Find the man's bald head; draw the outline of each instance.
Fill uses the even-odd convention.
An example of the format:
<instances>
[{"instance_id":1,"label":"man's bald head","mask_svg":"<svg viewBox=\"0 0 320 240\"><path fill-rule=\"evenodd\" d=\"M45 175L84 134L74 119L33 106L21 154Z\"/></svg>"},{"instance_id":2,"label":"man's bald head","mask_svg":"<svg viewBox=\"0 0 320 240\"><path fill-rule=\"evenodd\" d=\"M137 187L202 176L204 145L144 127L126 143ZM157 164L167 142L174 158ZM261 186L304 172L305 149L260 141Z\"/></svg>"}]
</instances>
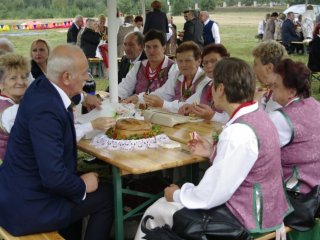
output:
<instances>
[{"instance_id":1,"label":"man's bald head","mask_svg":"<svg viewBox=\"0 0 320 240\"><path fill-rule=\"evenodd\" d=\"M53 49L48 59L47 68L47 75L48 79L56 84L64 90L69 96L73 96L81 92L84 81L88 79L88 76L87 72L88 68L88 63L86 58L82 50L78 46L65 44L66 45L60 45Z\"/></svg>"},{"instance_id":2,"label":"man's bald head","mask_svg":"<svg viewBox=\"0 0 320 240\"><path fill-rule=\"evenodd\" d=\"M206 11L201 11L200 13L200 17L199 17L201 22L205 22L208 18L209 20L209 13Z\"/></svg>"}]
</instances>

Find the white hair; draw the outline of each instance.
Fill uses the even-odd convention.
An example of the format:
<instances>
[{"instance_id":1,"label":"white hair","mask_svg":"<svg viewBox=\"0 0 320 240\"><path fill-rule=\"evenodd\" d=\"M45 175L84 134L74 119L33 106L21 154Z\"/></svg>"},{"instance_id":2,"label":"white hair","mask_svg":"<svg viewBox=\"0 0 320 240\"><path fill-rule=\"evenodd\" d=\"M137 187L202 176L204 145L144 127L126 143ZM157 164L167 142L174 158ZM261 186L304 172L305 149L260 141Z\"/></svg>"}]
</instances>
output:
<instances>
[{"instance_id":1,"label":"white hair","mask_svg":"<svg viewBox=\"0 0 320 240\"><path fill-rule=\"evenodd\" d=\"M47 66L47 76L51 81L56 82L59 78L61 74L67 71L73 74L74 74L76 70L75 67L75 60L74 56L71 52L78 51L83 51L79 47L74 45L68 44L69 45L64 45L68 48L64 53L64 54L53 52L50 55L48 59Z\"/></svg>"},{"instance_id":2,"label":"white hair","mask_svg":"<svg viewBox=\"0 0 320 240\"><path fill-rule=\"evenodd\" d=\"M10 40L6 38L0 38L0 49L6 52L14 52L14 46Z\"/></svg>"}]
</instances>

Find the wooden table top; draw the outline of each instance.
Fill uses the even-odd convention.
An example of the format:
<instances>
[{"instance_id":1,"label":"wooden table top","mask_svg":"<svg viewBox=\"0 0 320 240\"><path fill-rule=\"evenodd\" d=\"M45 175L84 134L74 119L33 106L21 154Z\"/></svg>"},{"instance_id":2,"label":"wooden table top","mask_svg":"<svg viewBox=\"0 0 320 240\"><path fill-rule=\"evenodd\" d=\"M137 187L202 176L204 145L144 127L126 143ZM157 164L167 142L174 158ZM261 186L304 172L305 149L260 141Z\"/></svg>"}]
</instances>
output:
<instances>
[{"instance_id":1,"label":"wooden table top","mask_svg":"<svg viewBox=\"0 0 320 240\"><path fill-rule=\"evenodd\" d=\"M203 121L199 122L194 122L184 123L176 125L173 127L169 127L161 126L161 130L171 139L178 142L185 144L187 144L190 139L190 133L194 132L195 131L199 134L209 139L212 139L212 135L214 131L218 131L222 128L222 124L220 123L209 121Z\"/></svg>"},{"instance_id":2,"label":"wooden table top","mask_svg":"<svg viewBox=\"0 0 320 240\"><path fill-rule=\"evenodd\" d=\"M181 144L181 148L170 149L160 148L143 150L135 151L115 151L103 149L98 149L90 145L90 140L83 140L83 139L78 142L78 148L83 151L92 155L110 164L119 168L122 175L131 174L138 174L150 172L187 165L193 163L201 162L206 160L205 158L197 156L192 156L189 151L187 145Z\"/></svg>"}]
</instances>

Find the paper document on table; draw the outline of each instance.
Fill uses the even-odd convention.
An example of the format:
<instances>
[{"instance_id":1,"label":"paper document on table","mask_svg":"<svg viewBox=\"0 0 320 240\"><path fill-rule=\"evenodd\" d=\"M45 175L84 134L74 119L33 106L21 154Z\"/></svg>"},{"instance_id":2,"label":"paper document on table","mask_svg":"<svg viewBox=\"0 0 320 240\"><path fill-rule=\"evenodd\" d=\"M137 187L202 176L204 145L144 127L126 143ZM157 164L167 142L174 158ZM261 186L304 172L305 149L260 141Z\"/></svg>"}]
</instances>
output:
<instances>
[{"instance_id":1,"label":"paper document on table","mask_svg":"<svg viewBox=\"0 0 320 240\"><path fill-rule=\"evenodd\" d=\"M114 117L116 114L116 104L108 103L107 101L103 101L101 107L101 109L94 109L88 113L76 116L76 122L81 123L85 123L90 122L95 119L101 117Z\"/></svg>"},{"instance_id":2,"label":"paper document on table","mask_svg":"<svg viewBox=\"0 0 320 240\"><path fill-rule=\"evenodd\" d=\"M178 113L173 113L160 109L148 109L143 112L143 115L145 119L153 123L165 126L172 127L178 124L185 123L192 121L192 120L189 116L185 116L177 114Z\"/></svg>"},{"instance_id":3,"label":"paper document on table","mask_svg":"<svg viewBox=\"0 0 320 240\"><path fill-rule=\"evenodd\" d=\"M101 105L101 109L94 109L88 113L86 114L77 114L76 118L75 118L77 123L86 123L100 117L115 117L116 119L120 118L124 118L131 117L135 114L134 105L132 104L111 103L107 100L104 100Z\"/></svg>"}]
</instances>

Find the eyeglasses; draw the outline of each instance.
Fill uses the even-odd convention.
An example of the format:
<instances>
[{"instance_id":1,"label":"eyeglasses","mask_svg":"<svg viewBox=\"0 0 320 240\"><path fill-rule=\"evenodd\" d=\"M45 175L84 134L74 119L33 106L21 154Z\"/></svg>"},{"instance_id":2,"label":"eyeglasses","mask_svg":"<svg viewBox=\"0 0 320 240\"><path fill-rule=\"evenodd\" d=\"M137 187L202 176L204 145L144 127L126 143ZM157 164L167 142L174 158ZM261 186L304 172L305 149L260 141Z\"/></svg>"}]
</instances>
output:
<instances>
[{"instance_id":1,"label":"eyeglasses","mask_svg":"<svg viewBox=\"0 0 320 240\"><path fill-rule=\"evenodd\" d=\"M209 64L214 65L216 64L217 60L209 60L207 61L203 61L202 64L204 67L208 66Z\"/></svg>"}]
</instances>

